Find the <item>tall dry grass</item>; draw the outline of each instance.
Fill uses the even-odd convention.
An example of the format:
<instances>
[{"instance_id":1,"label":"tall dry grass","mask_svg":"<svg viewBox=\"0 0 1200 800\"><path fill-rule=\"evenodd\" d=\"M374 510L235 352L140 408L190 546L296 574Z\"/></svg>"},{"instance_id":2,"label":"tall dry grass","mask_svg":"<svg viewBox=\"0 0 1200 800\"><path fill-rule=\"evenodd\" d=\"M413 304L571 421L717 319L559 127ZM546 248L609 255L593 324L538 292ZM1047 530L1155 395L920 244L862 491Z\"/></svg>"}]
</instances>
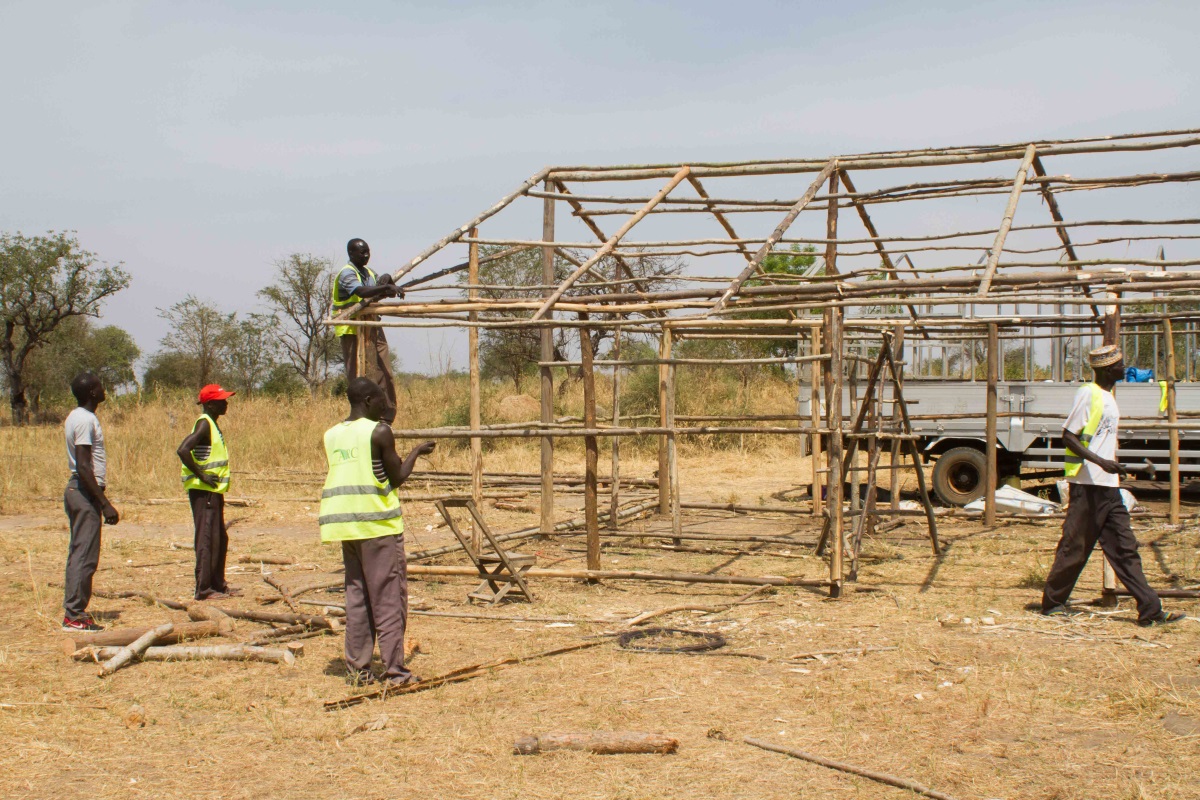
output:
<instances>
[{"instance_id":1,"label":"tall dry grass","mask_svg":"<svg viewBox=\"0 0 1200 800\"><path fill-rule=\"evenodd\" d=\"M261 480L290 473L323 473L322 433L348 413L345 397L321 394L312 398L234 397L228 414L220 423L232 450L234 495L285 496L298 494L284 481ZM141 393L109 399L98 411L106 434L110 481L118 497L139 499L180 497L179 463L174 450L191 429L199 412L193 398L179 393ZM49 422L21 427L0 426L0 511L13 514L22 501L57 499L67 477L65 447L61 424ZM795 408L795 385L782 379L765 375L745 386L731 378L723 379L698 371L680 371L677 414L787 413ZM437 377L404 376L397 381L398 404L397 427L413 429L465 423L470 388L466 376L451 374ZM773 455L796 452L794 436L691 436L680 440L681 457L722 450ZM488 471L535 471L538 467L538 441L484 440L485 464ZM656 413L657 375L650 370L634 373L624 381L622 408L630 413ZM468 470L469 458L465 440L446 440L421 469ZM510 383L484 382L482 410L484 424L505 421L500 405L514 393ZM555 415L581 416L583 408L583 382L566 378L557 385ZM649 467L657 447L657 437L622 440L622 453L633 465ZM583 440L559 439L555 451L565 471L578 472L582 466ZM611 419L612 385L609 375L597 375L596 386L601 421Z\"/></svg>"}]
</instances>

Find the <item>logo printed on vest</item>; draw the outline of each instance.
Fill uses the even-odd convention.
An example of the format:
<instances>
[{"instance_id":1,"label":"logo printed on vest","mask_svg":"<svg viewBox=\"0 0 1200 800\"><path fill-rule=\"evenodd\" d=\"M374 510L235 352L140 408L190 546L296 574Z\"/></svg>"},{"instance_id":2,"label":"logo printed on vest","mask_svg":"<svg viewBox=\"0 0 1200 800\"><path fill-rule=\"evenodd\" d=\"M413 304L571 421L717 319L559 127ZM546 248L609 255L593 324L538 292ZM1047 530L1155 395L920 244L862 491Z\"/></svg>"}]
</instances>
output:
<instances>
[{"instance_id":1,"label":"logo printed on vest","mask_svg":"<svg viewBox=\"0 0 1200 800\"><path fill-rule=\"evenodd\" d=\"M358 459L358 447L353 447L348 449L338 448L334 448L333 450L343 462Z\"/></svg>"}]
</instances>

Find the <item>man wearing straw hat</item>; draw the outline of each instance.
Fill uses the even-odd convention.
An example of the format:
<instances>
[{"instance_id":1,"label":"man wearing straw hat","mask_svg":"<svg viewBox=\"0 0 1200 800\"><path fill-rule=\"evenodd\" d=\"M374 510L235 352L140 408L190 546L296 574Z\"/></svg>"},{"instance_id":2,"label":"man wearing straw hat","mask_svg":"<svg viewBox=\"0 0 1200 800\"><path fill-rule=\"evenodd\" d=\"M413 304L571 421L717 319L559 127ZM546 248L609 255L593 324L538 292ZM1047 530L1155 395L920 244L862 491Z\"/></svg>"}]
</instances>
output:
<instances>
[{"instance_id":1,"label":"man wearing straw hat","mask_svg":"<svg viewBox=\"0 0 1200 800\"><path fill-rule=\"evenodd\" d=\"M1138 625L1145 627L1176 622L1184 618L1182 613L1165 611L1157 594L1146 582L1128 511L1120 495L1119 480L1125 471L1116 460L1119 412L1113 393L1115 383L1124 377L1123 354L1117 345L1106 345L1089 352L1089 363L1094 373L1094 381L1079 388L1063 429L1063 439L1066 446L1066 476L1070 486L1069 504L1063 530L1043 593L1042 614L1053 616L1070 614L1066 603L1097 542L1121 582L1136 600L1138 611Z\"/></svg>"}]
</instances>

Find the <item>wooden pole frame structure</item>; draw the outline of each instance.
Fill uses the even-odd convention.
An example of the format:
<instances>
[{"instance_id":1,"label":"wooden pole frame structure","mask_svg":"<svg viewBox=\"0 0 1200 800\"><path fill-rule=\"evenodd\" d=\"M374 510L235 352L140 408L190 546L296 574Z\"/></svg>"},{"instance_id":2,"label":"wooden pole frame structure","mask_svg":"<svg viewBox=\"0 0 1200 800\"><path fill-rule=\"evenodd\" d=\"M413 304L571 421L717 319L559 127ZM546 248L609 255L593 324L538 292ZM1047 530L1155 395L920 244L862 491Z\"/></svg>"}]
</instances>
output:
<instances>
[{"instance_id":1,"label":"wooden pole frame structure","mask_svg":"<svg viewBox=\"0 0 1200 800\"><path fill-rule=\"evenodd\" d=\"M538 439L540 446L540 534L562 530L555 513L555 438L582 437L588 569L598 570L601 517L613 535L624 517L620 438L653 435L658 441L657 511L670 516L671 538L682 542L684 498L679 455L689 436L757 434L805 438L810 512L830 523L829 594L839 596L848 577L843 561L848 547L852 574L859 541L881 514L900 513L897 467L903 454L917 465L920 485L926 483L912 421L899 392L904 380L926 379L940 357L942 377L975 367L975 342L987 342L987 407L950 416L984 420L987 471L983 524L1004 518L994 499L1004 441L998 420L1039 415L1000 410L1006 340L1026 343L1026 375L1037 367L1034 342L1049 342L1058 373L1101 333L1100 303L1140 337L1153 325L1167 361L1165 420L1130 420L1169 437L1172 523L1178 523L1182 432L1197 426L1176 408L1176 330L1185 330L1184 380L1192 378L1191 333L1200 316L1193 299L1200 290L1200 257L1191 257L1188 241L1200 241L1200 216L1148 217L1125 205L1089 219L1068 219L1061 203L1064 193L1086 192L1124 199L1158 187L1200 183L1200 172L1173 171L1155 160L1200 144L1200 128L1113 136L757 161L548 167L392 273L405 282L406 297L359 304L325 321L354 327L361 340L371 327L467 330L471 392L469 426L395 433L470 439L470 494L480 502L486 481L481 457L483 439ZM783 368L796 367L796 413L677 414L678 371L701 367ZM482 337L509 330L526 331L538 343L539 419L502 425L483 425L479 348ZM1007 201L995 227L879 232L877 207L925 202L950 220L954 209L993 196ZM863 396L871 423L863 430L847 430L843 412L858 363L869 363L884 331L896 395ZM697 358L681 347L690 339L787 340L798 352L761 358ZM658 413L644 423L622 410L622 370L656 370ZM540 283L501 287L485 285L480 266L531 251L541 253ZM582 418L556 418L554 376L580 367L585 399ZM633 240L657 220L686 221L690 213L716 220L725 236L681 235ZM801 245L824 259L804 274L763 269ZM541 230L528 239L513 237L514 207L541 202ZM752 194L758 177L799 176L799 198ZM599 512L598 440L611 437L612 461L605 514ZM613 412L598 420L595 371L612 368ZM1110 163L1112 154L1151 163L1125 175L1104 168L1080 175L1083 163ZM1015 222L1019 201L1029 192L1048 206L1048 220ZM867 475L866 501L845 497L839 474L845 453L856 453L849 480L855 488ZM642 258L684 259L689 269L674 275L646 273ZM1178 240L1184 255L1170 261L1137 248ZM891 479L891 503L874 503L875 478L886 469ZM636 337L657 337L658 357L629 355ZM595 331L617 332L609 356L592 352ZM563 232L554 212L564 200L571 225L583 224L583 237ZM851 209L862 228L839 234L839 212ZM625 218L610 236L595 221L606 214ZM731 271L690 269L696 263L735 263ZM1062 156L1072 156L1073 176L1055 172ZM980 177L986 165L997 165L1008 176ZM466 246L465 261L436 264ZM577 339L579 360L559 352ZM934 511L925 511L937 551ZM856 520L849 545L843 523ZM765 225L734 224L748 215ZM685 180L693 192L675 192ZM880 462L885 447L893 463Z\"/></svg>"}]
</instances>

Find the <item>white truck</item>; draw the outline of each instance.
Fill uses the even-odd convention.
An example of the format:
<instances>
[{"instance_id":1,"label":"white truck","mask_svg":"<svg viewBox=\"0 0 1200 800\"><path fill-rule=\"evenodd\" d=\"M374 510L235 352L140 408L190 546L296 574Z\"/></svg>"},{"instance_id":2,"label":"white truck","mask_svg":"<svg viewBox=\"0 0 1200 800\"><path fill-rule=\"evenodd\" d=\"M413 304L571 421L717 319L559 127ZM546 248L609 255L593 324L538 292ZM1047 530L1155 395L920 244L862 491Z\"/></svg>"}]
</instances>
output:
<instances>
[{"instance_id":1,"label":"white truck","mask_svg":"<svg viewBox=\"0 0 1200 800\"><path fill-rule=\"evenodd\" d=\"M927 460L934 460L932 483L937 496L948 505L962 506L982 495L986 442L984 418L955 419L953 414L981 414L986 407L986 382L970 381L907 379L902 390L911 415L938 418L913 420L914 431L922 437L917 444ZM1062 476L1064 454L1061 429L1080 382L1001 381L998 385L998 411L1001 415L997 421L998 471L1001 482L1012 477L1030 478ZM1169 446L1160 383L1117 383L1115 393L1123 420L1120 428L1118 458L1122 464L1141 464L1150 459L1162 480L1169 472ZM1200 474L1200 431L1180 430L1180 480ZM1200 383L1176 383L1176 408L1182 411L1200 408Z\"/></svg>"}]
</instances>

